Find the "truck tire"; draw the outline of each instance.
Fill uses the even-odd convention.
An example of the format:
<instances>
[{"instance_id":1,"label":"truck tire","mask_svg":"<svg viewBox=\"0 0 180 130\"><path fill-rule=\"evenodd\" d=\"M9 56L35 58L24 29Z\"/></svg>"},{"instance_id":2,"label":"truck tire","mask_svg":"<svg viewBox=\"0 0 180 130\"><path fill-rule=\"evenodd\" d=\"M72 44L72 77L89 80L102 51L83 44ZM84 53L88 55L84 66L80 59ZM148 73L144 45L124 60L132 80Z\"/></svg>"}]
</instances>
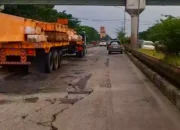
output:
<instances>
[{"instance_id":1,"label":"truck tire","mask_svg":"<svg viewBox=\"0 0 180 130\"><path fill-rule=\"evenodd\" d=\"M53 70L57 70L58 69L59 59L58 51L56 50L54 50L53 53Z\"/></svg>"},{"instance_id":2,"label":"truck tire","mask_svg":"<svg viewBox=\"0 0 180 130\"><path fill-rule=\"evenodd\" d=\"M63 55L62 50L59 50L58 53L58 68L62 67L61 66L62 60L62 53Z\"/></svg>"},{"instance_id":3,"label":"truck tire","mask_svg":"<svg viewBox=\"0 0 180 130\"><path fill-rule=\"evenodd\" d=\"M47 53L45 57L46 59L45 58L46 62L45 60L46 64L45 62L46 68L45 69L47 73L51 73L53 69L53 56L51 51L48 53Z\"/></svg>"}]
</instances>

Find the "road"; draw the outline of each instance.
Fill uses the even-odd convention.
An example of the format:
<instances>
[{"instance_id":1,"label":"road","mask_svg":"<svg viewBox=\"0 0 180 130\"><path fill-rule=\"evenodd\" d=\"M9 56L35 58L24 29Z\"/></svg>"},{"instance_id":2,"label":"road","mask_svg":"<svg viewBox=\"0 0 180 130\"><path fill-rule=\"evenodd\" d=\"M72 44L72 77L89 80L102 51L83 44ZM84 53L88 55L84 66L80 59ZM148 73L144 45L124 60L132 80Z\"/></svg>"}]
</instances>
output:
<instances>
[{"instance_id":1,"label":"road","mask_svg":"<svg viewBox=\"0 0 180 130\"><path fill-rule=\"evenodd\" d=\"M85 130L83 129L90 130L180 130L180 112L140 71L128 58L125 54L115 54L109 55L105 47L96 47L94 48L90 48L86 57L82 59L78 59L73 57L66 57L60 70L51 74L40 74L33 71L27 75L18 75L8 76L5 80L0 82L0 128L3 130ZM73 94L68 92L69 89L76 90L80 89L83 90L93 90L93 92L87 93L79 93Z\"/></svg>"}]
</instances>

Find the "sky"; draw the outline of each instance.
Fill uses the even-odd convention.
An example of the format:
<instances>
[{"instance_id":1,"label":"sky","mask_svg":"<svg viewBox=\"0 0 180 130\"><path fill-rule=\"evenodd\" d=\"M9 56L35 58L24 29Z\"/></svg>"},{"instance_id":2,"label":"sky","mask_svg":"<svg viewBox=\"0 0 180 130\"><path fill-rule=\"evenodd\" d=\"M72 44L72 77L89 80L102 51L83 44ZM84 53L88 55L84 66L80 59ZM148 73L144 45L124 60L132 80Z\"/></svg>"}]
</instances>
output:
<instances>
[{"instance_id":1,"label":"sky","mask_svg":"<svg viewBox=\"0 0 180 130\"><path fill-rule=\"evenodd\" d=\"M55 10L56 8L59 12L62 11L66 10L66 12L71 14L75 17L79 18L81 20L81 24L84 25L93 26L98 32L100 28L100 26L105 26L106 30L106 33L110 35L113 38L117 37L116 36L116 30L121 28L123 27L124 15L124 7L120 6L73 6L55 6ZM139 31L143 31L148 29L148 27L152 26L158 20L163 17L162 14L177 16L180 16L180 7L176 6L147 6L145 10L141 13L140 18L140 24ZM126 31L127 35L130 35L131 29L131 17L126 12Z\"/></svg>"}]
</instances>

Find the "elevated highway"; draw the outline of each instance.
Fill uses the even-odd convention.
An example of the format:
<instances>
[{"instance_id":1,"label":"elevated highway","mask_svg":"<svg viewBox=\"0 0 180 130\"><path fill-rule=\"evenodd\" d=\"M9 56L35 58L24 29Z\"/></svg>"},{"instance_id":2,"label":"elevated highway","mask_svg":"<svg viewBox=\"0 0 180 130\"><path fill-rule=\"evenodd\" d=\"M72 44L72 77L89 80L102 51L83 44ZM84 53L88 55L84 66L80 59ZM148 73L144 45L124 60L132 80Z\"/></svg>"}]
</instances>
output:
<instances>
[{"instance_id":1,"label":"elevated highway","mask_svg":"<svg viewBox=\"0 0 180 130\"><path fill-rule=\"evenodd\" d=\"M0 4L47 4L64 5L94 5L99 6L97 5L110 6L125 6L126 0L0 0ZM146 4L149 5L155 6L156 5L167 5L165 6L171 5L173 6L180 5L180 1L178 0L146 0Z\"/></svg>"}]
</instances>

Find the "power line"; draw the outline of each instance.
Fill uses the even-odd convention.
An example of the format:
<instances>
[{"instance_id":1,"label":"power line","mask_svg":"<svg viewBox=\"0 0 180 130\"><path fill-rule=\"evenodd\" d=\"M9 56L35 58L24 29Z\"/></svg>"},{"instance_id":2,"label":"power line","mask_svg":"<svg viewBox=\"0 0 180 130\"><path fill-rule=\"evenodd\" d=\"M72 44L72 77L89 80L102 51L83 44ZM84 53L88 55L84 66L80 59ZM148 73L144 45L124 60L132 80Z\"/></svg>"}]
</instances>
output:
<instances>
[{"instance_id":1,"label":"power line","mask_svg":"<svg viewBox=\"0 0 180 130\"><path fill-rule=\"evenodd\" d=\"M108 21L112 22L110 21L114 22L118 22L119 21L124 22L125 20L125 22L129 21L130 23L131 19L92 19L88 18L76 17L77 18L81 20L85 20L99 22L103 22L104 20L104 22ZM155 22L149 21L144 21L140 20L140 23L145 22L145 23L149 23L150 22L152 24L156 23Z\"/></svg>"},{"instance_id":2,"label":"power line","mask_svg":"<svg viewBox=\"0 0 180 130\"><path fill-rule=\"evenodd\" d=\"M78 16L78 19L82 20L95 21L123 21L123 19L95 19L83 18L79 18Z\"/></svg>"}]
</instances>

